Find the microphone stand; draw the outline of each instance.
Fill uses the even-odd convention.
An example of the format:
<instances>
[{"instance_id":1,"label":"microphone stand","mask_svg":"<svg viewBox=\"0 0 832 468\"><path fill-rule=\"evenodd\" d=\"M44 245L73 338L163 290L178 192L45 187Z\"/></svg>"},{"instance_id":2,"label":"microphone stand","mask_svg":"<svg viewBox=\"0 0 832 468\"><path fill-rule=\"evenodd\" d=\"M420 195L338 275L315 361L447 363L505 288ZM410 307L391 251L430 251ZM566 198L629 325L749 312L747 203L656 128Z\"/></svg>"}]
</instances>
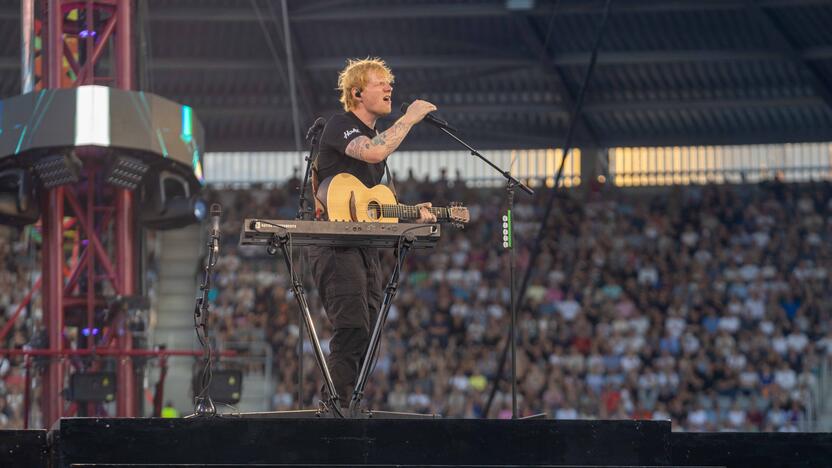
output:
<instances>
[{"instance_id":1,"label":"microphone stand","mask_svg":"<svg viewBox=\"0 0 832 468\"><path fill-rule=\"evenodd\" d=\"M212 349L208 334L209 292L212 288L211 283L211 277L218 258L219 248L219 236L212 233L208 241L208 256L204 270L203 280L200 285L201 297L197 297L194 316L197 337L203 348L203 356L205 364L200 381L200 392L195 398L194 416L216 416L216 407L210 395L210 385L212 377Z\"/></svg>"},{"instance_id":2,"label":"microphone stand","mask_svg":"<svg viewBox=\"0 0 832 468\"><path fill-rule=\"evenodd\" d=\"M314 209L315 208L306 206L309 202L306 198L306 188L308 184L314 159L314 152L317 145L320 134L323 129L322 127L318 128L316 132L314 126L308 130L309 153L305 158L306 164L303 181L300 190L298 209L296 219L301 220L306 219L306 215L313 213Z\"/></svg>"},{"instance_id":3,"label":"microphone stand","mask_svg":"<svg viewBox=\"0 0 832 468\"><path fill-rule=\"evenodd\" d=\"M306 164L303 181L300 189L297 214L295 219L304 220L309 215L314 212L314 202L312 206L308 206L309 201L306 198L306 188L308 184L314 159L315 148L323 128L316 126L318 119L307 132L307 140L309 143L309 152L305 157ZM298 317L298 346L297 350L298 358L297 391L297 408L302 409L304 401L304 370L303 366L304 338L304 323L303 312L299 308ZM300 255L299 262L299 269L301 273L301 282L304 274L303 254Z\"/></svg>"},{"instance_id":4,"label":"microphone stand","mask_svg":"<svg viewBox=\"0 0 832 468\"><path fill-rule=\"evenodd\" d=\"M514 246L514 241L512 213L513 209L515 189L519 188L530 196L534 196L534 191L525 184L511 175L509 171L505 171L484 156L444 126L434 124L438 128L469 150L471 155L477 157L503 176L506 180L507 214L502 217L503 239L503 247L510 251L510 291L511 313L510 333L511 367L512 419L518 419L517 403L516 352L516 323L517 319L515 282L516 268L516 254Z\"/></svg>"}]
</instances>

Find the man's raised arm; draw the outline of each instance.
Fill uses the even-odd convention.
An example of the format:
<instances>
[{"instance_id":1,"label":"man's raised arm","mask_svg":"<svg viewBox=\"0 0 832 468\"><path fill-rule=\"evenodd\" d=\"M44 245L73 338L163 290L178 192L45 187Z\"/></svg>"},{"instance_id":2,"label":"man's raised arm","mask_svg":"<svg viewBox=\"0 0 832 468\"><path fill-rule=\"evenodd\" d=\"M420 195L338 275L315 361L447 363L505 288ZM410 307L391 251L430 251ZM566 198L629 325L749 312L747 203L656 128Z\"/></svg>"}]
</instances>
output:
<instances>
[{"instance_id":1,"label":"man's raised arm","mask_svg":"<svg viewBox=\"0 0 832 468\"><path fill-rule=\"evenodd\" d=\"M401 117L388 129L371 139L364 135L354 138L348 145L345 152L348 156L369 163L378 163L383 161L396 150L414 125L420 122L428 113L436 110L436 106L426 101L416 99L408 108L406 113Z\"/></svg>"}]
</instances>

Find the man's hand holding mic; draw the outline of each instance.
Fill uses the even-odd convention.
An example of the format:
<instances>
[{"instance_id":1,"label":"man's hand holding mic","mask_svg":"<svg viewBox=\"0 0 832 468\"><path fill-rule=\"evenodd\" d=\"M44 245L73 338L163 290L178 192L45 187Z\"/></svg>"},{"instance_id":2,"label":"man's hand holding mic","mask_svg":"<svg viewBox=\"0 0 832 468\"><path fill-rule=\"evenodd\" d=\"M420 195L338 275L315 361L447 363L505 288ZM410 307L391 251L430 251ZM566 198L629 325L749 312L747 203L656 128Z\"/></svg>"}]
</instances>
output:
<instances>
[{"instance_id":1,"label":"man's hand holding mic","mask_svg":"<svg viewBox=\"0 0 832 468\"><path fill-rule=\"evenodd\" d=\"M415 125L423 120L427 114L437 110L437 107L433 104L427 101L421 100L415 100L407 106L404 117L405 117L410 125Z\"/></svg>"},{"instance_id":2,"label":"man's hand holding mic","mask_svg":"<svg viewBox=\"0 0 832 468\"><path fill-rule=\"evenodd\" d=\"M417 124L423 120L428 123L439 128L447 131L456 132L457 130L446 121L433 112L437 110L437 107L431 103L420 100L415 100L412 104L406 102L402 103L401 109L405 114L403 118L407 119L410 126ZM418 121L408 118L413 111L413 117L417 117Z\"/></svg>"}]
</instances>

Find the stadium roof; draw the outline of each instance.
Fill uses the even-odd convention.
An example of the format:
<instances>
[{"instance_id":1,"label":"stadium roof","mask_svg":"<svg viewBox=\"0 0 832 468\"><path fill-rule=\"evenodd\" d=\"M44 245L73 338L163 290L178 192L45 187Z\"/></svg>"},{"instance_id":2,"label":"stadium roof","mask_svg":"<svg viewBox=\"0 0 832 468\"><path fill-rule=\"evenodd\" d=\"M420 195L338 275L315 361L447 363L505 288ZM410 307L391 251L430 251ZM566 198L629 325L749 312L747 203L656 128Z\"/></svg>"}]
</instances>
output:
<instances>
[{"instance_id":1,"label":"stadium roof","mask_svg":"<svg viewBox=\"0 0 832 468\"><path fill-rule=\"evenodd\" d=\"M578 145L630 146L832 141L832 0L614 0L576 136ZM577 97L604 6L602 0L467 0L463 1L409 0L376 1L309 0L287 2L301 125L304 129L317 117L338 111L336 75L348 57L380 56L388 61L396 75L395 102L423 98L436 102L443 117L457 125L474 145L481 148L551 147L563 144L570 111ZM261 0L137 0L138 37L140 62L148 67L140 78L143 88L194 107L206 129L208 150L294 149L293 128L286 60L281 2ZM0 0L0 96L19 94L19 0ZM405 149L458 149L453 141L431 128L419 128Z\"/></svg>"}]
</instances>

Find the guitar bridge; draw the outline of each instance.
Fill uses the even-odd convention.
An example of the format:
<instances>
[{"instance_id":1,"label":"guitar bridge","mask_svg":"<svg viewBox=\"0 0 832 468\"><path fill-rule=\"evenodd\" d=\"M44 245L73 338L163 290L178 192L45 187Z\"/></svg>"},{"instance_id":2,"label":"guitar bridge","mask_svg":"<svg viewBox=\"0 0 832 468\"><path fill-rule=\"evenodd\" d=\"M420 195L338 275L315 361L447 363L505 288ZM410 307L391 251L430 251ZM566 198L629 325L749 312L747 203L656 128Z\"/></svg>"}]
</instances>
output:
<instances>
[{"instance_id":1,"label":"guitar bridge","mask_svg":"<svg viewBox=\"0 0 832 468\"><path fill-rule=\"evenodd\" d=\"M353 221L358 221L356 208L356 204L355 191L350 191L349 207L351 219Z\"/></svg>"}]
</instances>

